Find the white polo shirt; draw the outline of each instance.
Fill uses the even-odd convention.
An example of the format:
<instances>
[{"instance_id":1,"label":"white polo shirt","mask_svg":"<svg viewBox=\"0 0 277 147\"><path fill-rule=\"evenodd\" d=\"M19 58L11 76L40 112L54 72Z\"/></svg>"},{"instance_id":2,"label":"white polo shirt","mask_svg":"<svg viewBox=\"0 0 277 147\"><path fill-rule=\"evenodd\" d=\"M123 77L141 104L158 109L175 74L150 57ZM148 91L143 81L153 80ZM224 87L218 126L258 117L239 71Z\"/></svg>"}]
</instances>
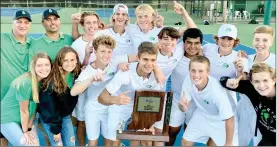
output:
<instances>
[{"instance_id":1,"label":"white polo shirt","mask_svg":"<svg viewBox=\"0 0 277 147\"><path fill-rule=\"evenodd\" d=\"M262 62L266 63L271 67L275 69L276 67L276 58L275 54L271 53L270 53L269 57L264 61ZM254 61L256 54L252 54L254 55L249 55L249 71L251 69L254 63Z\"/></svg>"},{"instance_id":2,"label":"white polo shirt","mask_svg":"<svg viewBox=\"0 0 277 147\"><path fill-rule=\"evenodd\" d=\"M88 108L91 110L99 111L107 108L107 106L103 105L98 102L98 97L100 94L105 88L105 87L110 81L114 76L117 71L118 67L118 64L122 62L128 62L128 58L127 55L123 55L119 56L115 56L113 57L108 65L104 70L98 69L93 68L91 65L86 66L86 68L84 69L76 80L76 82L81 82L86 80L96 74L100 72L105 72L104 79L102 82L93 82L88 88L86 94L86 105L85 107ZM90 107L86 107L88 104L89 106Z\"/></svg>"},{"instance_id":3,"label":"white polo shirt","mask_svg":"<svg viewBox=\"0 0 277 147\"><path fill-rule=\"evenodd\" d=\"M158 36L157 36L162 29L163 28L159 28L155 27L151 30L150 30L146 33L144 33L142 32L137 24L129 24L126 28L127 32L131 37L133 43L134 49L134 53L137 54L139 45L143 42L146 41L152 42L153 43L157 43L158 41Z\"/></svg>"},{"instance_id":4,"label":"white polo shirt","mask_svg":"<svg viewBox=\"0 0 277 147\"><path fill-rule=\"evenodd\" d=\"M110 29L101 30L97 32L95 36L105 35L109 35L114 39L116 40L116 46L113 51L113 55L121 55L125 54L129 55L134 54L133 45L130 35L129 35L126 30L121 36L119 33L114 32L113 28L108 28Z\"/></svg>"},{"instance_id":5,"label":"white polo shirt","mask_svg":"<svg viewBox=\"0 0 277 147\"><path fill-rule=\"evenodd\" d=\"M160 51L161 50L159 50L157 58L157 65L160 67L164 74L166 78L166 81L167 81L169 77L178 63L181 59L184 54L184 48L183 43L178 43L180 44L177 44L175 49L173 51L173 55L170 57L166 55L162 55ZM164 87L165 89L166 82L165 83Z\"/></svg>"},{"instance_id":6,"label":"white polo shirt","mask_svg":"<svg viewBox=\"0 0 277 147\"><path fill-rule=\"evenodd\" d=\"M184 56L183 56L181 60L179 61L177 65L173 71L171 75L171 87L174 95L174 99L172 99L178 103L180 98L180 92L182 89L182 85L186 76L189 75L189 65L190 59Z\"/></svg>"},{"instance_id":7,"label":"white polo shirt","mask_svg":"<svg viewBox=\"0 0 277 147\"><path fill-rule=\"evenodd\" d=\"M200 109L202 113L209 116L212 118L219 120L224 120L228 119L234 115L232 109L231 104L228 98L226 89L225 89L220 85L219 81L214 78L210 76L207 78L209 78L208 83L205 88L201 91L198 91L197 87L193 84L190 78L190 76L186 76L186 77L182 86L181 97L183 94L183 90L185 93L185 97L186 95L187 100L191 101L193 99L198 109Z\"/></svg>"},{"instance_id":8,"label":"white polo shirt","mask_svg":"<svg viewBox=\"0 0 277 147\"><path fill-rule=\"evenodd\" d=\"M116 74L112 80L107 84L106 88L108 92L112 95L118 95L123 92L130 90L131 92L127 95L131 98L131 102L127 105L112 105L112 111L115 112L121 113L132 112L133 110L135 91L138 90L161 90L161 87L157 82L154 76L154 75L153 71L150 75L149 78L144 79L138 75L137 70L138 63L132 63L129 70L125 72L119 71Z\"/></svg>"},{"instance_id":9,"label":"white polo shirt","mask_svg":"<svg viewBox=\"0 0 277 147\"><path fill-rule=\"evenodd\" d=\"M83 63L85 56L85 49L87 45L89 42L83 40L83 36L81 36L73 42L71 46L77 53L78 54L80 63ZM94 53L92 53L89 60L90 62L95 61L96 58ZM89 45L92 46L92 45L93 44Z\"/></svg>"},{"instance_id":10,"label":"white polo shirt","mask_svg":"<svg viewBox=\"0 0 277 147\"><path fill-rule=\"evenodd\" d=\"M207 44L202 47L204 55L209 59L211 65L210 66L210 74L218 80L223 76L227 76L232 78L235 77L236 77L236 69L233 63L238 57L238 52L234 50L233 49L232 53L226 56L220 56L219 51L218 52L219 48L216 44ZM248 64L248 60L246 59L244 59L244 67L243 71L249 73Z\"/></svg>"}]
</instances>

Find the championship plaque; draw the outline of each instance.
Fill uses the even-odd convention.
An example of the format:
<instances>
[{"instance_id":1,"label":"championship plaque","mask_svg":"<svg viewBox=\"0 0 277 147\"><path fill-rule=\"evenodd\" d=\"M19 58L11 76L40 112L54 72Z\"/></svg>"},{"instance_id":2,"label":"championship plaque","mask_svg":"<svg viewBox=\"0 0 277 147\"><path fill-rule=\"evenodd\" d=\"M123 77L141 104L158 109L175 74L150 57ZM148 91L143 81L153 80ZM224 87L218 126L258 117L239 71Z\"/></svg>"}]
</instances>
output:
<instances>
[{"instance_id":1,"label":"championship plaque","mask_svg":"<svg viewBox=\"0 0 277 147\"><path fill-rule=\"evenodd\" d=\"M135 96L131 123L127 126L127 130L124 131L120 130L117 133L117 139L139 140L158 141L169 142L168 129L169 118L168 114L168 112L170 116L171 103L172 99L172 92L166 93L162 91L136 91ZM164 116L165 115L164 119L163 130L162 132L155 132L155 136L154 134L153 136L151 132L145 132L139 131L144 129L149 129L154 123L159 121L162 120L164 108L165 110ZM167 95L167 100L166 98Z\"/></svg>"}]
</instances>

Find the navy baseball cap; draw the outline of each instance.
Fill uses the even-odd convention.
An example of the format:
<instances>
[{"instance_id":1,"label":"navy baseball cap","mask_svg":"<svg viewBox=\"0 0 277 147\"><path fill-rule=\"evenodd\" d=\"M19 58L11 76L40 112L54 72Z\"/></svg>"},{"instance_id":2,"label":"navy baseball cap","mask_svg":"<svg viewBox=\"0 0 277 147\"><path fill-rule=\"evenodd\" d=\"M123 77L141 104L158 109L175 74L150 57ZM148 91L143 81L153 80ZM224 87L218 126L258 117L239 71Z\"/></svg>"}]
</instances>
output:
<instances>
[{"instance_id":1,"label":"navy baseball cap","mask_svg":"<svg viewBox=\"0 0 277 147\"><path fill-rule=\"evenodd\" d=\"M54 15L58 17L59 18L61 17L59 16L57 11L54 9L48 9L44 11L42 17L42 21L47 17L50 15Z\"/></svg>"},{"instance_id":2,"label":"navy baseball cap","mask_svg":"<svg viewBox=\"0 0 277 147\"><path fill-rule=\"evenodd\" d=\"M25 18L29 20L31 23L32 21L31 16L29 12L25 10L19 10L15 12L14 16L14 20L16 20L20 18Z\"/></svg>"}]
</instances>

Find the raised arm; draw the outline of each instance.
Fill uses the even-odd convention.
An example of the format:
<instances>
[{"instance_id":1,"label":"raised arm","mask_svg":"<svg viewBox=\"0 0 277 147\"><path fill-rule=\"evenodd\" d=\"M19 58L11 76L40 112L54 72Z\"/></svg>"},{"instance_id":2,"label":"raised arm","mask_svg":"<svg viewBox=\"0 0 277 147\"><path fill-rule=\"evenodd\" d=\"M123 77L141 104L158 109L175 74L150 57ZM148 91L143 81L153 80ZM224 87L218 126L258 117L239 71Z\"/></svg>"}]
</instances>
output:
<instances>
[{"instance_id":1,"label":"raised arm","mask_svg":"<svg viewBox=\"0 0 277 147\"><path fill-rule=\"evenodd\" d=\"M78 26L79 22L80 24L81 17L81 13L80 12L78 13L72 14L71 18L72 20L72 37L73 41L80 37L82 35L79 33Z\"/></svg>"},{"instance_id":2,"label":"raised arm","mask_svg":"<svg viewBox=\"0 0 277 147\"><path fill-rule=\"evenodd\" d=\"M178 3L175 1L173 1L174 7L174 12L182 16L184 20L185 24L185 26L180 28L179 31L180 34L182 35L188 27L189 28L197 28L197 27L193 20L187 12L185 8L179 3Z\"/></svg>"},{"instance_id":3,"label":"raised arm","mask_svg":"<svg viewBox=\"0 0 277 147\"><path fill-rule=\"evenodd\" d=\"M70 93L72 96L76 96L82 93L94 82L102 82L104 78L104 77L103 73L96 73L96 74L89 78L83 81L77 82L74 84L70 92Z\"/></svg>"}]
</instances>

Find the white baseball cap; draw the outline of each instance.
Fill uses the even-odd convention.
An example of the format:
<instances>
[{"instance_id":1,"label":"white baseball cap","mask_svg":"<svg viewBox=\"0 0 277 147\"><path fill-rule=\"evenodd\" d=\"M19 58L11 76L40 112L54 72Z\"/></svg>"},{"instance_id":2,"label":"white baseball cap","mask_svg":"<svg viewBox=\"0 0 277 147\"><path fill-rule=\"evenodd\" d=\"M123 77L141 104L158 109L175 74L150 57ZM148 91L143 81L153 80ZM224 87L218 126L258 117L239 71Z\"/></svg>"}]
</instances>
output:
<instances>
[{"instance_id":1,"label":"white baseball cap","mask_svg":"<svg viewBox=\"0 0 277 147\"><path fill-rule=\"evenodd\" d=\"M128 7L126 5L122 4L118 4L114 6L113 13L113 14L117 13L115 12L119 10L125 11L128 15Z\"/></svg>"},{"instance_id":2,"label":"white baseball cap","mask_svg":"<svg viewBox=\"0 0 277 147\"><path fill-rule=\"evenodd\" d=\"M230 24L224 24L222 25L221 25L218 31L218 37L222 37L226 36L231 37L234 39L238 38L237 37L237 29L234 25Z\"/></svg>"}]
</instances>

